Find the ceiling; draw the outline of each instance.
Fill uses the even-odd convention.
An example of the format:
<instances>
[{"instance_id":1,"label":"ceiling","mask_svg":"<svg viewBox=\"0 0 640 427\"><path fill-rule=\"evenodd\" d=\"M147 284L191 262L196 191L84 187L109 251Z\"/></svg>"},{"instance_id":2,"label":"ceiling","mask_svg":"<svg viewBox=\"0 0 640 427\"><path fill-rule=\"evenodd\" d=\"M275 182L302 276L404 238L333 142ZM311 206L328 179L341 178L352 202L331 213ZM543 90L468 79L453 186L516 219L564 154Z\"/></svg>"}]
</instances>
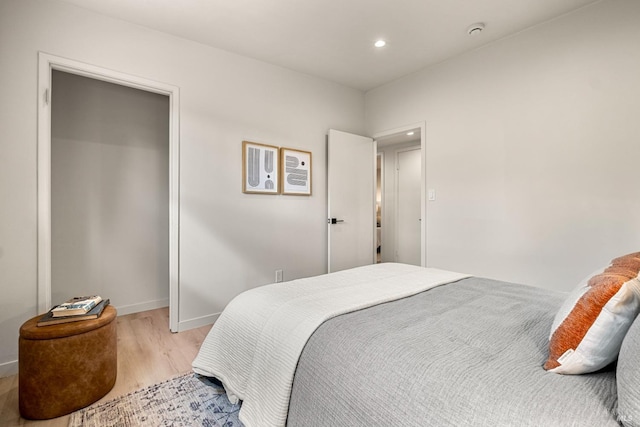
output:
<instances>
[{"instance_id":1,"label":"ceiling","mask_svg":"<svg viewBox=\"0 0 640 427\"><path fill-rule=\"evenodd\" d=\"M377 142L377 145L379 148L387 146L392 145L403 143L416 142L420 142L421 138L421 128L415 128L392 134L381 137L375 138Z\"/></svg>"},{"instance_id":2,"label":"ceiling","mask_svg":"<svg viewBox=\"0 0 640 427\"><path fill-rule=\"evenodd\" d=\"M366 91L416 71L584 6L601 0L322 0L62 0L89 10L262 61ZM483 22L486 28L480 34L469 35L466 30L476 22ZM376 49L372 44L379 39L387 40L387 46Z\"/></svg>"}]
</instances>

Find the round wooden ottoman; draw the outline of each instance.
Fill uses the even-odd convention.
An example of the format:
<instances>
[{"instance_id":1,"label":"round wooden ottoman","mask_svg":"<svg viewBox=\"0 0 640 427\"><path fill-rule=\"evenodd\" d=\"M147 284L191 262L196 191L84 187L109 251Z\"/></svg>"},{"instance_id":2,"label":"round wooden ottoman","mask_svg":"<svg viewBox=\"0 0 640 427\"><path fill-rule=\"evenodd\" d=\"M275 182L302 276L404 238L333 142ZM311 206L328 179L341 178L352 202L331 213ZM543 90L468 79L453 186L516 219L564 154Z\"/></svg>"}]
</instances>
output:
<instances>
[{"instance_id":1,"label":"round wooden ottoman","mask_svg":"<svg viewBox=\"0 0 640 427\"><path fill-rule=\"evenodd\" d=\"M19 344L19 407L21 416L28 419L47 419L62 416L94 403L110 391L115 383L117 372L117 348L116 309L109 305L104 310L101 316L96 319L38 327L37 322L42 315L37 316L24 323L20 329Z\"/></svg>"}]
</instances>

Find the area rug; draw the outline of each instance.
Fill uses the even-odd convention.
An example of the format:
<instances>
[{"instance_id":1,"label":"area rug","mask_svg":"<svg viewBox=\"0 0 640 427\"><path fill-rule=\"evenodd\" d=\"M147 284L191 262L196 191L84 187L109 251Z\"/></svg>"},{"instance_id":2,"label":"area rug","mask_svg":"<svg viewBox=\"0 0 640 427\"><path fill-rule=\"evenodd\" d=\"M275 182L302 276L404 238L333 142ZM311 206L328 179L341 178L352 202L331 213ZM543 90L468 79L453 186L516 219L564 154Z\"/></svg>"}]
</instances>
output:
<instances>
[{"instance_id":1,"label":"area rug","mask_svg":"<svg viewBox=\"0 0 640 427\"><path fill-rule=\"evenodd\" d=\"M189 373L145 388L106 402L93 405L75 412L70 416L69 427L115 427L162 426L181 427L193 426L216 427L243 427L238 418L239 404L231 404L221 384L193 373Z\"/></svg>"}]
</instances>

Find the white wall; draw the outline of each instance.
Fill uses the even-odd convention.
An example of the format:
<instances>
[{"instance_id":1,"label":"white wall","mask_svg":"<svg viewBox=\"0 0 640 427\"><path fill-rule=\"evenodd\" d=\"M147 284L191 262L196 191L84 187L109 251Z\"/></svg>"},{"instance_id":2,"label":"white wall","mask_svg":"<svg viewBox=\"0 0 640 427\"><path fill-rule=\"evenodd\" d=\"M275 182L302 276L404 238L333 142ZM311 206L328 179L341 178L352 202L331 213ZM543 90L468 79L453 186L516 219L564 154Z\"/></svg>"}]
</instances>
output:
<instances>
[{"instance_id":1,"label":"white wall","mask_svg":"<svg viewBox=\"0 0 640 427\"><path fill-rule=\"evenodd\" d=\"M640 192L638 188L638 162L640 158L640 2L633 0L606 0L368 92L366 98L368 133L426 120L427 187L437 190L437 201L427 203L427 265L566 291L576 286L578 281L616 256L640 249Z\"/></svg>"},{"instance_id":2,"label":"white wall","mask_svg":"<svg viewBox=\"0 0 640 427\"><path fill-rule=\"evenodd\" d=\"M121 314L168 306L169 297L169 100L167 96L54 70L52 79L51 126L51 150L52 268L51 287L52 303L59 303L73 296L97 294L109 299Z\"/></svg>"},{"instance_id":3,"label":"white wall","mask_svg":"<svg viewBox=\"0 0 640 427\"><path fill-rule=\"evenodd\" d=\"M182 327L189 327L220 311L231 298L243 290L273 281L275 269L283 269L285 280L326 272L326 209L325 136L328 128L334 128L361 134L364 130L364 95L359 91L92 13L55 0L3 0L0 4L0 82L2 95L0 102L0 295L0 376L16 371L18 327L36 313L37 270L36 205L37 55L39 51L178 86L180 90L180 258L179 322ZM309 197L246 195L241 192L241 140L247 140L311 151L313 155L313 195Z\"/></svg>"}]
</instances>

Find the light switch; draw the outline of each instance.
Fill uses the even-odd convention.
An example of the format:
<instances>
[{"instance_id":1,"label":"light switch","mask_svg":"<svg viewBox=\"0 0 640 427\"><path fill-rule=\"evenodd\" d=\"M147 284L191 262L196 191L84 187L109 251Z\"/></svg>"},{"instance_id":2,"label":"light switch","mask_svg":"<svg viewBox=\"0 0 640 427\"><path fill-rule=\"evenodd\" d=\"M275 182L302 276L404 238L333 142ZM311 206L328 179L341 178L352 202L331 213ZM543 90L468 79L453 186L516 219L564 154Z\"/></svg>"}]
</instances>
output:
<instances>
[{"instance_id":1,"label":"light switch","mask_svg":"<svg viewBox=\"0 0 640 427\"><path fill-rule=\"evenodd\" d=\"M431 201L435 201L436 199L436 193L435 189L428 189L428 200Z\"/></svg>"}]
</instances>

